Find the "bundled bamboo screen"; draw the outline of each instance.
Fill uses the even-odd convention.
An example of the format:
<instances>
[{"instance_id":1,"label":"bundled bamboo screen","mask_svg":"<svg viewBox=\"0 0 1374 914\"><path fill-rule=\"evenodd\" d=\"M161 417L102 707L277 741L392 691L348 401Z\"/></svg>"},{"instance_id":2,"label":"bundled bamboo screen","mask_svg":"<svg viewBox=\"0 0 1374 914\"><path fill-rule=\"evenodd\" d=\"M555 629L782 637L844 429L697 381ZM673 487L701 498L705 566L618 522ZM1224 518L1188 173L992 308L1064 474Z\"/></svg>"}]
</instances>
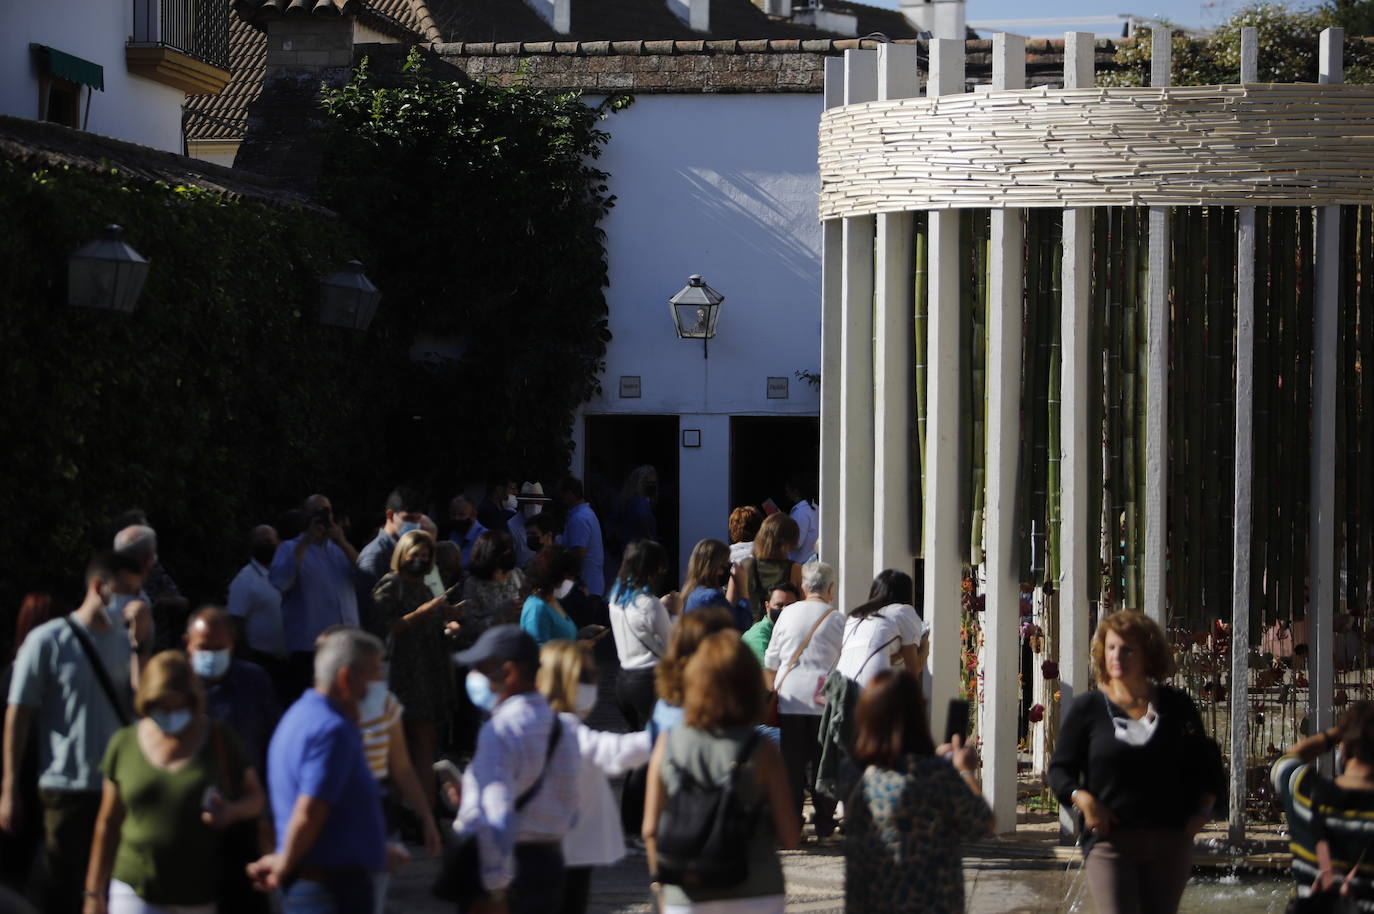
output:
<instances>
[{"instance_id":1,"label":"bundled bamboo screen","mask_svg":"<svg viewBox=\"0 0 1374 914\"><path fill-rule=\"evenodd\" d=\"M1146 205L1209 206L1374 203L1374 86L1279 84L1162 88L1033 89L875 102L832 109L823 116L820 130L821 214L822 219L921 209Z\"/></svg>"}]
</instances>

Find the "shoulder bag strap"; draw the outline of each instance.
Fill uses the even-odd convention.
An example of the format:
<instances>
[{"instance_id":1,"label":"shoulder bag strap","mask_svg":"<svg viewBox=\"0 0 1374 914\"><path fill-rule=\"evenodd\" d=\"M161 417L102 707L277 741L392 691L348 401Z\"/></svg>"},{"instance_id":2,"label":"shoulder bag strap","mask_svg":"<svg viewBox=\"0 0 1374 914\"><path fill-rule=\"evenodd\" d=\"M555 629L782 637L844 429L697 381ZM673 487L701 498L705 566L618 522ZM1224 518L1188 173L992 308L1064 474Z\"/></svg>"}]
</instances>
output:
<instances>
[{"instance_id":1,"label":"shoulder bag strap","mask_svg":"<svg viewBox=\"0 0 1374 914\"><path fill-rule=\"evenodd\" d=\"M822 623L836 610L832 606L816 620L804 640L795 652L782 676L774 684L774 692L778 691L782 683L790 673L798 664L801 657Z\"/></svg>"},{"instance_id":2,"label":"shoulder bag strap","mask_svg":"<svg viewBox=\"0 0 1374 914\"><path fill-rule=\"evenodd\" d=\"M900 642L900 635L895 635L869 654L857 672L854 678L856 682L861 675L868 663L895 642Z\"/></svg>"},{"instance_id":3,"label":"shoulder bag strap","mask_svg":"<svg viewBox=\"0 0 1374 914\"><path fill-rule=\"evenodd\" d=\"M78 624L73 621L69 615L63 618L86 655L92 670L121 724L127 726L130 722L129 715L120 701L112 681L94 646Z\"/></svg>"},{"instance_id":4,"label":"shoulder bag strap","mask_svg":"<svg viewBox=\"0 0 1374 914\"><path fill-rule=\"evenodd\" d=\"M543 782L553 755L562 735L563 726L557 712L553 712L553 720L544 761L544 765L534 783L516 799L514 808L518 812L528 805L541 788Z\"/></svg>"}]
</instances>

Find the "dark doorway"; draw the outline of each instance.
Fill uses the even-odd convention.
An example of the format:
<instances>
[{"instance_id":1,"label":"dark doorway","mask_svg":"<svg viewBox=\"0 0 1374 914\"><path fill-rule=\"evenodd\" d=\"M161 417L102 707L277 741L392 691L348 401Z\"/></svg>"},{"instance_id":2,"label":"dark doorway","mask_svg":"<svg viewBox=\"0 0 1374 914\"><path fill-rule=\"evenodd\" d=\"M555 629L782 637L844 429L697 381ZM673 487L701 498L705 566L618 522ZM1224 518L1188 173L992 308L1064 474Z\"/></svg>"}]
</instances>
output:
<instances>
[{"instance_id":1,"label":"dark doorway","mask_svg":"<svg viewBox=\"0 0 1374 914\"><path fill-rule=\"evenodd\" d=\"M669 558L670 581L680 580L677 564L679 531L678 416L648 415L644 416L586 416L584 473L588 499L600 520L607 543L606 571L609 578L614 579L621 553L620 539L616 534L617 507L622 500L622 490L631 472L638 467L648 465L654 467L659 480L657 501L654 507L658 541L665 547Z\"/></svg>"},{"instance_id":2,"label":"dark doorway","mask_svg":"<svg viewBox=\"0 0 1374 914\"><path fill-rule=\"evenodd\" d=\"M800 472L815 480L818 476L819 454L819 420L815 417L744 417L731 418L731 481L730 500L731 508L746 505L760 506L770 498L784 513L791 508L784 495L784 484L788 474L794 471Z\"/></svg>"}]
</instances>

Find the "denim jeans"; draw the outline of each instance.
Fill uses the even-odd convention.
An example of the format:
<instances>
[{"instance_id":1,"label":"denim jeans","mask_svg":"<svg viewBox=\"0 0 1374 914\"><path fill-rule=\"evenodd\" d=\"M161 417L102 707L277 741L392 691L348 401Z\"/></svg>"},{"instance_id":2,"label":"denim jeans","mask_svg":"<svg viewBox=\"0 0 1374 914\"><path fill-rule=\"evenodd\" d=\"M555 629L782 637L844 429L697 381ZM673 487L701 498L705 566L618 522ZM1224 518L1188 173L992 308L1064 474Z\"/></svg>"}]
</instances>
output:
<instances>
[{"instance_id":1,"label":"denim jeans","mask_svg":"<svg viewBox=\"0 0 1374 914\"><path fill-rule=\"evenodd\" d=\"M372 873L361 869L336 870L327 881L297 879L281 890L280 899L283 914L381 914L374 909L376 896Z\"/></svg>"}]
</instances>

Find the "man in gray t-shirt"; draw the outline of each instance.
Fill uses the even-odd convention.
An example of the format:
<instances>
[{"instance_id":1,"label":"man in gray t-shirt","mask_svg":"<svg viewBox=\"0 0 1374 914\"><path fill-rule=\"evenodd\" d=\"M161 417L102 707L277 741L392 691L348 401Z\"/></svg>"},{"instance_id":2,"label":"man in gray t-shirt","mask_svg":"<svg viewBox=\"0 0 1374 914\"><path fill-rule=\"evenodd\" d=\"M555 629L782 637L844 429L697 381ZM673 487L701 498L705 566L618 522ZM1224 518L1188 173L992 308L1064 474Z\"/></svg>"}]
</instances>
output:
<instances>
[{"instance_id":1,"label":"man in gray t-shirt","mask_svg":"<svg viewBox=\"0 0 1374 914\"><path fill-rule=\"evenodd\" d=\"M68 617L51 620L31 632L15 659L4 730L4 780L0 787L0 828L14 832L21 816L44 815L46 879L42 909L48 912L80 912L87 863L103 785L100 765L109 739L128 719L131 705L133 649L150 644L151 614L147 604L137 600L114 610L110 604L117 575L131 573L129 558L105 554L94 559L88 569L86 595L80 607ZM17 777L29 738L37 739L42 810L19 809ZM103 667L115 694L111 697L93 666L83 638Z\"/></svg>"}]
</instances>

